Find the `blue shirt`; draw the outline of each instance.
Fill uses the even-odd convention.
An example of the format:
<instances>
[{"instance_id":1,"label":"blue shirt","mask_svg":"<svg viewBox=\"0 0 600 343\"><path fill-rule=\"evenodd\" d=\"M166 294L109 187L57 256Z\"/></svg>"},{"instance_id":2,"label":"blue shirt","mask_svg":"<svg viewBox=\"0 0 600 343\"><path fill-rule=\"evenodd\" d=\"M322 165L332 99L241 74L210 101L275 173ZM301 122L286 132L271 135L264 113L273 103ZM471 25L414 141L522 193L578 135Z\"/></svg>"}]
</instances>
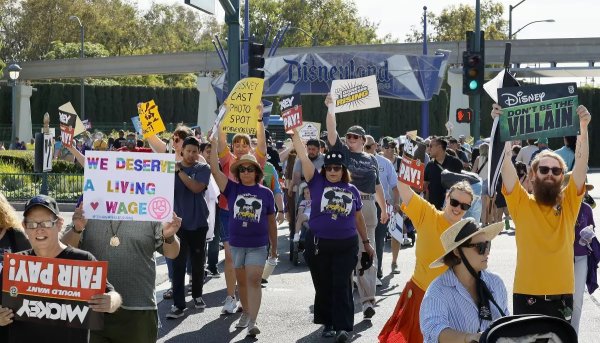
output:
<instances>
[{"instance_id":1,"label":"blue shirt","mask_svg":"<svg viewBox=\"0 0 600 343\"><path fill-rule=\"evenodd\" d=\"M480 320L477 306L466 289L457 278L452 269L449 269L431 283L426 292L420 308L420 322L424 343L437 343L441 332L447 328L460 332L473 333L482 332L491 325L492 321ZM495 274L485 271L481 271L481 278L486 283L496 302L502 309L505 315L509 315L507 304L507 292L504 284L500 277ZM490 306L493 320L500 318L501 314L491 301Z\"/></svg>"},{"instance_id":2,"label":"blue shirt","mask_svg":"<svg viewBox=\"0 0 600 343\"><path fill-rule=\"evenodd\" d=\"M575 155L574 151L569 148L565 146L564 146L559 149L558 149L554 152L559 155L565 162L569 172L573 169L575 159Z\"/></svg>"},{"instance_id":3,"label":"blue shirt","mask_svg":"<svg viewBox=\"0 0 600 343\"><path fill-rule=\"evenodd\" d=\"M175 175L174 202L174 212L182 218L181 230L195 230L209 226L207 220L209 213L206 201L204 197L205 191L197 193L193 193L181 180L179 175ZM181 166L181 172L186 174L195 181L208 185L211 173L209 165L205 163L197 163L193 166L187 167Z\"/></svg>"},{"instance_id":4,"label":"blue shirt","mask_svg":"<svg viewBox=\"0 0 600 343\"><path fill-rule=\"evenodd\" d=\"M385 157L381 155L376 154L375 157L378 164L380 181L382 185L384 192L385 199L391 204L393 204L393 190L397 185L398 176L396 172L393 164Z\"/></svg>"}]
</instances>

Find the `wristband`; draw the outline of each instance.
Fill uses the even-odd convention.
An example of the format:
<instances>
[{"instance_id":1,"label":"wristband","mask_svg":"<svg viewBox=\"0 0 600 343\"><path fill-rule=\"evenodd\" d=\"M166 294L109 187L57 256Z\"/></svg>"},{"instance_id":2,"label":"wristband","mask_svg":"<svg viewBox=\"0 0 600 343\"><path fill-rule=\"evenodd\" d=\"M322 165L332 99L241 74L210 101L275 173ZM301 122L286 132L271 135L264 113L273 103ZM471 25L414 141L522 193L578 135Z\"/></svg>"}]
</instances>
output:
<instances>
[{"instance_id":1,"label":"wristband","mask_svg":"<svg viewBox=\"0 0 600 343\"><path fill-rule=\"evenodd\" d=\"M175 171L175 175L178 175L181 170L180 169Z\"/></svg>"},{"instance_id":2,"label":"wristband","mask_svg":"<svg viewBox=\"0 0 600 343\"><path fill-rule=\"evenodd\" d=\"M370 242L370 241L368 238L367 240L363 240L362 243L365 244L369 244Z\"/></svg>"},{"instance_id":3,"label":"wristband","mask_svg":"<svg viewBox=\"0 0 600 343\"><path fill-rule=\"evenodd\" d=\"M174 236L173 236L166 238L163 236L162 238L163 242L167 244L171 244L173 243L175 239L174 240Z\"/></svg>"}]
</instances>

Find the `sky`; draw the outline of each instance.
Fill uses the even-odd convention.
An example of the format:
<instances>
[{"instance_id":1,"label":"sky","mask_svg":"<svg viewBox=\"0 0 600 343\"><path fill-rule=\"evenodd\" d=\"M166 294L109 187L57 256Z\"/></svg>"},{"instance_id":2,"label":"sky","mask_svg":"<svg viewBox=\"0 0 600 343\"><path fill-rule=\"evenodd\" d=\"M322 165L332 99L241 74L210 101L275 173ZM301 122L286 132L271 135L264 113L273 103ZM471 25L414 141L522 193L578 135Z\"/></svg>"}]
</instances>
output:
<instances>
[{"instance_id":1,"label":"sky","mask_svg":"<svg viewBox=\"0 0 600 343\"><path fill-rule=\"evenodd\" d=\"M600 1L594 0L526 0L513 10L513 32L533 21L539 20L554 19L555 23L535 23L523 29L518 35L519 39L567 38L600 37L600 27L597 23L600 10ZM402 0L354 0L360 16L379 24L378 36L382 37L389 33L393 37L404 43L406 34L410 31L412 25L419 26L423 11L423 6L427 6L429 10L438 16L443 9L453 5L467 4L475 6L475 0L432 0L428 1ZM505 18L508 22L509 5L517 5L522 0L495 0L505 6ZM214 0L216 4L216 15L219 22L223 21L224 13L218 0ZM140 9L148 9L152 0L137 0ZM155 2L171 4L176 3L184 4L184 0L154 0ZM240 0L241 5L245 0ZM251 6L253 0L249 0Z\"/></svg>"}]
</instances>

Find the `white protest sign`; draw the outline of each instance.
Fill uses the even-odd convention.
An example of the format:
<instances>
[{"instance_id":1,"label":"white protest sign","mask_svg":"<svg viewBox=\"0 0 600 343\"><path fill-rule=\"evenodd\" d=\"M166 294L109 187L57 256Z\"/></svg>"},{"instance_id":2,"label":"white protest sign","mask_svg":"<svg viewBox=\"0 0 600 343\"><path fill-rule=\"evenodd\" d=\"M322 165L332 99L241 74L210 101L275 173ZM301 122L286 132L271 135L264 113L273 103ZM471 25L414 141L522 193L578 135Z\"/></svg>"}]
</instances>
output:
<instances>
[{"instance_id":1,"label":"white protest sign","mask_svg":"<svg viewBox=\"0 0 600 343\"><path fill-rule=\"evenodd\" d=\"M151 153L114 152L87 150L85 158L83 194L83 208L88 219L111 220L160 221L171 221L173 206L175 159L175 154Z\"/></svg>"},{"instance_id":2,"label":"white protest sign","mask_svg":"<svg viewBox=\"0 0 600 343\"><path fill-rule=\"evenodd\" d=\"M320 137L320 131L321 125L320 123L312 122L304 122L302 127L298 130L301 140L319 139Z\"/></svg>"},{"instance_id":3,"label":"white protest sign","mask_svg":"<svg viewBox=\"0 0 600 343\"><path fill-rule=\"evenodd\" d=\"M220 110L211 130L211 134L209 138L210 141L213 137L214 137L218 130L218 127L224 116L226 111L226 106L221 106Z\"/></svg>"},{"instance_id":4,"label":"white protest sign","mask_svg":"<svg viewBox=\"0 0 600 343\"><path fill-rule=\"evenodd\" d=\"M358 110L380 107L380 104L376 79L375 75L365 77L356 79L332 80L331 93L332 94L335 113L339 113Z\"/></svg>"},{"instance_id":5,"label":"white protest sign","mask_svg":"<svg viewBox=\"0 0 600 343\"><path fill-rule=\"evenodd\" d=\"M52 171L52 167L53 147L53 135L48 133L49 134L44 134L43 155L43 172L48 172Z\"/></svg>"},{"instance_id":6,"label":"white protest sign","mask_svg":"<svg viewBox=\"0 0 600 343\"><path fill-rule=\"evenodd\" d=\"M501 88L503 87L503 83L504 77L506 71L504 70L503 70L497 74L494 78L484 84L483 87L487 94L492 98L495 103L498 103L497 89Z\"/></svg>"}]
</instances>

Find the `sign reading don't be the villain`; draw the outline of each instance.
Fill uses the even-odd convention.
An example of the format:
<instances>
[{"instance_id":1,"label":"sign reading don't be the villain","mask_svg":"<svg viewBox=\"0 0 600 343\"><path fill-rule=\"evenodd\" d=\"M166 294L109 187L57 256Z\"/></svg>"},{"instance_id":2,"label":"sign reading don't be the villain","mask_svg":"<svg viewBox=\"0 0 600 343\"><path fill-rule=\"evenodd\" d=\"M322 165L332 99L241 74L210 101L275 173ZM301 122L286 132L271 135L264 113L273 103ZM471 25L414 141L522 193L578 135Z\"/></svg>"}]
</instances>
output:
<instances>
[{"instance_id":1,"label":"sign reading don't be the villain","mask_svg":"<svg viewBox=\"0 0 600 343\"><path fill-rule=\"evenodd\" d=\"M85 158L83 194L83 207L87 219L112 220L159 221L169 220L172 216L174 184L175 158L174 154L87 151Z\"/></svg>"}]
</instances>

